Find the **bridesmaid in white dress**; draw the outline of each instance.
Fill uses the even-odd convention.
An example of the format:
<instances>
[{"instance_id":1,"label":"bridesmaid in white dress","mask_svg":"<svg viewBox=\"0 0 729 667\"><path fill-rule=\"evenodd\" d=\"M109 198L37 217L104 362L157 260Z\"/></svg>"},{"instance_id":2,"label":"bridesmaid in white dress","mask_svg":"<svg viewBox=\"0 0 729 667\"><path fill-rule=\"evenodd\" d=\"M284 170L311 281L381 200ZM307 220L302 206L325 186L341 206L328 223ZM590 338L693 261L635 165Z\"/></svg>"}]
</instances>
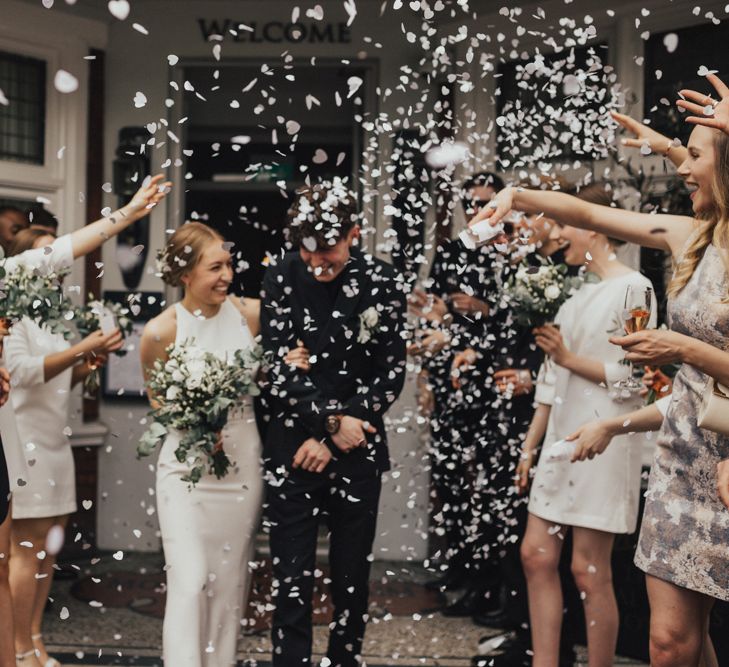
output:
<instances>
[{"instance_id":1,"label":"bridesmaid in white dress","mask_svg":"<svg viewBox=\"0 0 729 667\"><path fill-rule=\"evenodd\" d=\"M565 260L569 265L585 265L588 271L597 275L600 281L588 281L561 307L554 321L559 327L548 325L535 330L537 344L552 360L542 365L535 395L537 408L525 441L516 484L524 492L539 443L543 439L543 453L533 480L528 508L529 516L521 550L528 587L530 616L535 667L544 667L558 663L563 603L558 570L564 535L571 527L573 534L572 570L578 589L583 594L588 642L589 665L596 667L613 665L619 618L611 578L611 554L615 534L635 532L639 507L641 461L640 436L625 435L614 440L609 456L577 467L568 460L550 460L549 446L573 433L578 426L595 416L610 417L636 409L643 401L637 394L625 401L612 385L626 375L626 367L620 363L624 353L609 342L609 331L616 326L616 315L622 312L627 288L650 289L650 280L616 260L613 245L603 234L557 225L552 236L565 243ZM583 196L587 201L598 199L595 184Z\"/></svg>"},{"instance_id":2,"label":"bridesmaid in white dress","mask_svg":"<svg viewBox=\"0 0 729 667\"><path fill-rule=\"evenodd\" d=\"M221 480L207 473L192 490L181 478L189 471L188 466L177 461L175 454L180 435L172 430L166 438L159 455L156 487L159 519L166 564L167 596L163 632L163 656L166 667L227 667L234 665L240 620L246 604L250 580L250 563L258 527L263 496L260 441L250 396L242 410L230 418L221 435L222 444L233 465ZM146 325L141 342L142 363L146 373L156 360L166 358L165 349L171 344L189 340L205 350L224 358L238 350L252 347L259 328L260 301L247 299L243 302L227 294L233 277L231 256L221 235L201 223L192 222L184 225L171 236L162 259L162 277L169 285L184 287L184 297Z\"/></svg>"},{"instance_id":3,"label":"bridesmaid in white dress","mask_svg":"<svg viewBox=\"0 0 729 667\"><path fill-rule=\"evenodd\" d=\"M12 327L4 346L3 359L10 373L13 390L7 405L0 409L0 422L13 492L9 578L13 600L14 636L17 663L27 667L60 667L58 661L48 656L41 635L43 613L51 586L55 556L47 537L52 526L64 527L69 514L76 510L74 463L69 440L64 432L68 425L68 404L72 386L86 377L91 370L89 357L94 355L94 367L122 344L118 330L106 336L98 330L73 346L60 334L53 333L28 318L23 318ZM70 267L73 260L90 252L140 218L165 196L171 183L161 184L162 175L147 180L129 203L109 216L59 238L31 229L17 233L4 265L9 273L21 265L56 271ZM52 540L58 549L62 540Z\"/></svg>"}]
</instances>

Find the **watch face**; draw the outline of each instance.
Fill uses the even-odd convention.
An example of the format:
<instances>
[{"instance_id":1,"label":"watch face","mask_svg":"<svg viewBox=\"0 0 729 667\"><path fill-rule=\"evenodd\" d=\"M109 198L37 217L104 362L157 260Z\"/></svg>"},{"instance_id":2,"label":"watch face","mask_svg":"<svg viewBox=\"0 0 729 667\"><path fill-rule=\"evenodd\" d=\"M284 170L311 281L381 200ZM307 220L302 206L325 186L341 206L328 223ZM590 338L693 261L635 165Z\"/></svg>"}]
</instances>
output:
<instances>
[{"instance_id":1,"label":"watch face","mask_svg":"<svg viewBox=\"0 0 729 667\"><path fill-rule=\"evenodd\" d=\"M325 425L327 432L331 434L335 434L339 428L339 419L335 416L329 416L326 420Z\"/></svg>"}]
</instances>

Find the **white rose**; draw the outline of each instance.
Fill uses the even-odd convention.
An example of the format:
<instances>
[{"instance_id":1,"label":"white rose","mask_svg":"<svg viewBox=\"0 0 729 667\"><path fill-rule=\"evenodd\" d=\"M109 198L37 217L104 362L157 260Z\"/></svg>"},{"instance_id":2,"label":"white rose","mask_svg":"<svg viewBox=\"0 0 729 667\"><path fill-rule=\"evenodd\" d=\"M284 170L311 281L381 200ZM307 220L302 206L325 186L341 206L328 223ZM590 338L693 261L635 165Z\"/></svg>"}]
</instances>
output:
<instances>
[{"instance_id":1,"label":"white rose","mask_svg":"<svg viewBox=\"0 0 729 667\"><path fill-rule=\"evenodd\" d=\"M201 348L197 346L192 345L187 348L185 352L185 356L187 361L193 361L203 359L205 355L205 351Z\"/></svg>"},{"instance_id":2,"label":"white rose","mask_svg":"<svg viewBox=\"0 0 729 667\"><path fill-rule=\"evenodd\" d=\"M171 386L167 389L165 397L167 401L175 401L178 397L180 393L179 387L175 386Z\"/></svg>"},{"instance_id":3,"label":"white rose","mask_svg":"<svg viewBox=\"0 0 729 667\"><path fill-rule=\"evenodd\" d=\"M556 285L552 284L547 287L544 292L544 295L547 300L551 301L555 300L559 298L561 294L560 288Z\"/></svg>"},{"instance_id":4,"label":"white rose","mask_svg":"<svg viewBox=\"0 0 729 667\"><path fill-rule=\"evenodd\" d=\"M200 385L206 370L206 365L203 359L191 359L187 365L187 369L189 377L188 381L188 385L192 387L196 387Z\"/></svg>"},{"instance_id":5,"label":"white rose","mask_svg":"<svg viewBox=\"0 0 729 667\"><path fill-rule=\"evenodd\" d=\"M184 374L178 369L174 369L171 374L171 377L173 381L179 383L184 381Z\"/></svg>"}]
</instances>

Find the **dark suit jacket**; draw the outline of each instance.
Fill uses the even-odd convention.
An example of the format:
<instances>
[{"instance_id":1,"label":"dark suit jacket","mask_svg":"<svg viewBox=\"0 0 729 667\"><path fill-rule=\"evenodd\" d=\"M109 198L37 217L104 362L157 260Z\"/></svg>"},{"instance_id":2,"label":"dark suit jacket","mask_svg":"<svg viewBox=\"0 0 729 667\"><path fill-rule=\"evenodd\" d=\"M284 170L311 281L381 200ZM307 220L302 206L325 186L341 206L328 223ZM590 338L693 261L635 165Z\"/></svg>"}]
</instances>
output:
<instances>
[{"instance_id":1,"label":"dark suit jacket","mask_svg":"<svg viewBox=\"0 0 729 667\"><path fill-rule=\"evenodd\" d=\"M335 457L323 474L334 472L349 477L369 475L387 470L390 466L383 419L385 413L401 392L405 377L406 344L403 330L405 311L404 283L397 280L394 268L353 248L350 261L343 273L343 281L333 307L327 287L313 278L297 252L288 252L266 271L263 283L261 330L264 348L273 358L267 395L271 417L264 438L264 457L268 468L274 470L282 466L289 469L297 449L309 437L326 439L325 418L331 414L345 414L368 421L377 429L377 434L368 435L366 445L345 454L327 441ZM305 374L282 363L286 351L296 346L297 339L301 339L311 354L312 369ZM363 313L376 317L377 323L370 328L363 324ZM360 337L369 339L358 343Z\"/></svg>"}]
</instances>

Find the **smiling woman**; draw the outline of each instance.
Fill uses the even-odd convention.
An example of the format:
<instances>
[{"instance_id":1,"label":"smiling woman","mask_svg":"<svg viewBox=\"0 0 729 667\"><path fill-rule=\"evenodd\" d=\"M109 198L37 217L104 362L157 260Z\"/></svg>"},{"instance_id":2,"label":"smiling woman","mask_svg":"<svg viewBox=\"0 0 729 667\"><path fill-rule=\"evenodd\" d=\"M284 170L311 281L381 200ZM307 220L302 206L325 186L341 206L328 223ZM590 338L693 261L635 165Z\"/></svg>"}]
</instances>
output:
<instances>
[{"instance_id":1,"label":"smiling woman","mask_svg":"<svg viewBox=\"0 0 729 667\"><path fill-rule=\"evenodd\" d=\"M186 486L191 466L200 461L193 455L177 455L184 432L169 426L158 459L156 488L160 526L167 569L167 599L163 632L165 665L197 665L213 650L223 665L234 661L239 621L246 603L249 584L248 563L258 525L263 489L260 456L261 447L250 395L242 395L240 408L231 409L225 427L217 435L217 443L210 453L224 452L235 464L220 478L207 469L191 490ZM140 349L143 369L148 382L155 366L166 368L171 354L193 346L201 354L211 354L228 364L235 364L241 355L254 350L259 323L258 300L241 301L228 295L233 275L229 244L214 230L200 223L190 221L176 231L158 256L158 269L165 283L184 288L184 298L150 321L144 329ZM150 401L155 408L177 402L175 396L155 396L148 388Z\"/></svg>"},{"instance_id":2,"label":"smiling woman","mask_svg":"<svg viewBox=\"0 0 729 667\"><path fill-rule=\"evenodd\" d=\"M638 214L580 202L560 193L546 192L538 195L507 188L473 219L472 226L487 218L495 225L513 208L529 213L540 212L567 224L647 246L671 251L677 265L669 291L669 331L642 331L610 341L625 348L628 361L658 365L668 360L682 362L665 418L655 405L621 417L623 424L598 423L609 438L628 431L650 430L661 424L635 563L646 573L651 609L651 664L672 667L681 664L698 664L703 654L707 664L717 664L705 633L714 599L729 600L729 570L724 547L729 537L729 516L717 493L717 465L729 457L729 437L700 427L697 422L700 400L711 378L729 383L729 359L724 351L729 331L727 240L729 232L729 122L729 90L717 77L708 77L721 100L692 91L683 91L678 105L696 114L690 121L707 127L694 128L679 173L693 189L691 198L694 217ZM590 423L567 438L577 442L576 459L604 451L607 444L590 437ZM683 637L680 644L671 638Z\"/></svg>"}]
</instances>

